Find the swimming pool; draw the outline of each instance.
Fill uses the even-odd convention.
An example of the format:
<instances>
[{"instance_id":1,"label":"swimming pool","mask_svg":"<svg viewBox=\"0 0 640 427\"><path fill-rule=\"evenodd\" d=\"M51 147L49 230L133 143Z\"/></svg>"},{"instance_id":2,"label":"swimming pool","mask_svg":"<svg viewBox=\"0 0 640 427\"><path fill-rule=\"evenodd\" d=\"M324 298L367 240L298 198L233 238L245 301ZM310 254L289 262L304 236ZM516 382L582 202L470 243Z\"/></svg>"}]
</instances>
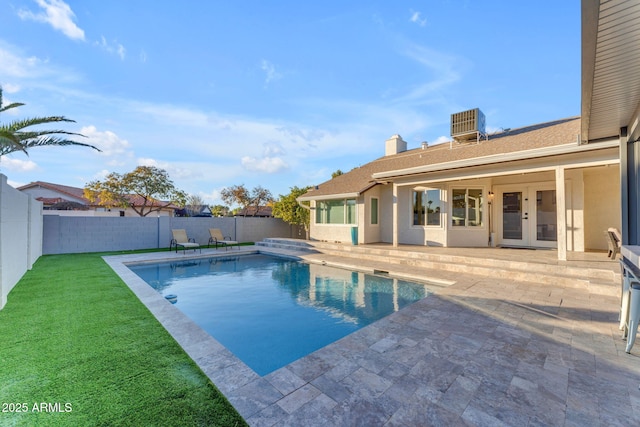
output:
<instances>
[{"instance_id":1,"label":"swimming pool","mask_svg":"<svg viewBox=\"0 0 640 427\"><path fill-rule=\"evenodd\" d=\"M130 269L164 296L175 295L177 308L226 347L258 374L263 376L333 342L430 294L428 286L378 275L374 275L261 254L251 254L232 257L186 260L153 264L128 265Z\"/></svg>"}]
</instances>

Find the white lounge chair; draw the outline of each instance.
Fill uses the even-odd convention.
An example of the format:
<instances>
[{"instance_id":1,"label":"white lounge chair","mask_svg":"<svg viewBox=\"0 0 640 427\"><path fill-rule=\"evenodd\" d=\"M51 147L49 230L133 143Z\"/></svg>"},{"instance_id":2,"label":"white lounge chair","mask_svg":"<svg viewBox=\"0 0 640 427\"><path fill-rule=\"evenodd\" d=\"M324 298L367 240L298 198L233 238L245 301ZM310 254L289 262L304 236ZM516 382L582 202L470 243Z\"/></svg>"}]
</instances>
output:
<instances>
[{"instance_id":1,"label":"white lounge chair","mask_svg":"<svg viewBox=\"0 0 640 427\"><path fill-rule=\"evenodd\" d=\"M183 229L173 229L172 232L173 237L170 243L170 251L175 245L177 254L178 248L181 247L183 248L183 253L186 253L186 249L192 249L194 250L199 249L201 253L201 248L199 244L195 242L194 238L188 238L186 231Z\"/></svg>"},{"instance_id":2,"label":"white lounge chair","mask_svg":"<svg viewBox=\"0 0 640 427\"><path fill-rule=\"evenodd\" d=\"M221 230L217 228L210 228L209 230L210 236L208 244L209 247L214 242L216 250L218 245L226 247L225 248L226 251L230 245L238 245L239 242L231 240L230 236L223 236ZM239 245L238 248L240 250Z\"/></svg>"}]
</instances>

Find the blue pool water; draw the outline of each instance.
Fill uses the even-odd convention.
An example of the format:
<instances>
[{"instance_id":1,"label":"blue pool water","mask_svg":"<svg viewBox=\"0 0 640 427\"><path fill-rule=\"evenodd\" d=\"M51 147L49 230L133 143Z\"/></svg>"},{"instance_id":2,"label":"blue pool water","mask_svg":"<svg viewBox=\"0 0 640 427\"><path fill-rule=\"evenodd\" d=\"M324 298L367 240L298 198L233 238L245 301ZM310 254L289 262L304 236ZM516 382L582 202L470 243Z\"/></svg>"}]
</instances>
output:
<instances>
[{"instance_id":1,"label":"blue pool water","mask_svg":"<svg viewBox=\"0 0 640 427\"><path fill-rule=\"evenodd\" d=\"M428 288L423 285L385 277L301 262L283 258L257 254L231 257L191 260L169 263L136 265L128 267L164 296L172 294L178 297L174 305L260 375L265 375L333 342L428 295Z\"/></svg>"}]
</instances>

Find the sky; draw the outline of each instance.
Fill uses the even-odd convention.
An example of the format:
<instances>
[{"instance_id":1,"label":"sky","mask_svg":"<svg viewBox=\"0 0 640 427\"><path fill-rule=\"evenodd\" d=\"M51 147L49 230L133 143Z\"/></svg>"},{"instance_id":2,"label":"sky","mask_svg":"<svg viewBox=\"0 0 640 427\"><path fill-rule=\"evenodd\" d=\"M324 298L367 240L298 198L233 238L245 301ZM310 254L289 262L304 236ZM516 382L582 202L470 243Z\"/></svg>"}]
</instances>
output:
<instances>
[{"instance_id":1,"label":"sky","mask_svg":"<svg viewBox=\"0 0 640 427\"><path fill-rule=\"evenodd\" d=\"M38 181L81 187L112 172L128 173L140 165L160 167L168 172L176 187L211 204L222 204L220 190L235 185L266 188L276 197L290 193L290 188L321 184L337 169L345 172L383 156L385 139L399 133L412 149L427 141L430 145L450 140L450 114L478 107L485 114L488 133L580 115L580 4L578 0L519 2L468 0L389 1L365 0L308 2L292 1L198 1L0 0L0 78L5 104L19 101L27 105L0 114L0 123L37 116L65 116L76 123L44 126L84 134L77 140L98 146L102 152L80 147L41 147L0 157L0 171L14 187Z\"/></svg>"}]
</instances>

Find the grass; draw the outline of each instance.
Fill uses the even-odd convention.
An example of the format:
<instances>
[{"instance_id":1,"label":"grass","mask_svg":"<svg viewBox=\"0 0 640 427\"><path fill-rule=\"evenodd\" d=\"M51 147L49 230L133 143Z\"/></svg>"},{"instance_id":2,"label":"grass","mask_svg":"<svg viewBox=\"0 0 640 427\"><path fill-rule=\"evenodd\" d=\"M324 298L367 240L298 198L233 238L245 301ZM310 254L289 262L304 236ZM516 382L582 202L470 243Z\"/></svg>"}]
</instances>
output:
<instances>
[{"instance_id":1,"label":"grass","mask_svg":"<svg viewBox=\"0 0 640 427\"><path fill-rule=\"evenodd\" d=\"M7 304L0 314L0 425L44 426L246 426L245 422L225 398L120 279L103 261L100 254L43 255L23 277L9 295ZM43 412L35 411L42 403L49 404ZM27 412L15 412L17 404Z\"/></svg>"}]
</instances>

